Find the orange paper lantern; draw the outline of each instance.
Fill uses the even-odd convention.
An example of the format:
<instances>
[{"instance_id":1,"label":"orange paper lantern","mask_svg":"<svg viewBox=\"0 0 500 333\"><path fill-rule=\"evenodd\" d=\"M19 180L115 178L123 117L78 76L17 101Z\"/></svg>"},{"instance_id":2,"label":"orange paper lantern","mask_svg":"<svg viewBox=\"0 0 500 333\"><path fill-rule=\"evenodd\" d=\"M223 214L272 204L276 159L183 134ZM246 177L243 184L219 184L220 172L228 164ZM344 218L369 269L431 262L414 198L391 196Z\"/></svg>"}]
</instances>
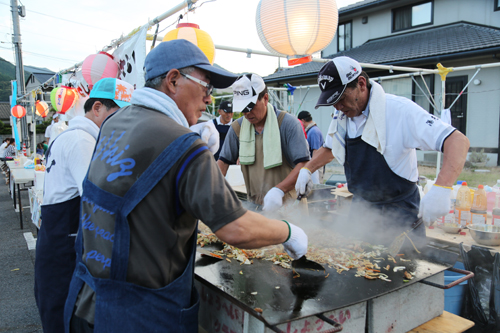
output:
<instances>
[{"instance_id":1,"label":"orange paper lantern","mask_svg":"<svg viewBox=\"0 0 500 333\"><path fill-rule=\"evenodd\" d=\"M20 105L15 105L15 106L11 108L11 112L12 116L13 116L19 119L25 116L26 114L26 109Z\"/></svg>"},{"instance_id":2,"label":"orange paper lantern","mask_svg":"<svg viewBox=\"0 0 500 333\"><path fill-rule=\"evenodd\" d=\"M211 37L206 31L200 30L198 25L193 23L181 23L176 26L176 29L170 31L164 36L163 41L168 41L178 39L184 39L189 41L198 46L207 57L210 63L213 64L215 55L215 47L213 41Z\"/></svg>"},{"instance_id":3,"label":"orange paper lantern","mask_svg":"<svg viewBox=\"0 0 500 333\"><path fill-rule=\"evenodd\" d=\"M78 98L78 94L76 90L72 88L66 86L56 87L55 100L55 105L54 106L58 113L65 114L68 110L72 108L76 102Z\"/></svg>"},{"instance_id":4,"label":"orange paper lantern","mask_svg":"<svg viewBox=\"0 0 500 333\"><path fill-rule=\"evenodd\" d=\"M48 105L46 102L42 101L36 101L36 106L35 104L36 111L35 111L37 115L43 118L44 118L48 115L49 109Z\"/></svg>"}]
</instances>

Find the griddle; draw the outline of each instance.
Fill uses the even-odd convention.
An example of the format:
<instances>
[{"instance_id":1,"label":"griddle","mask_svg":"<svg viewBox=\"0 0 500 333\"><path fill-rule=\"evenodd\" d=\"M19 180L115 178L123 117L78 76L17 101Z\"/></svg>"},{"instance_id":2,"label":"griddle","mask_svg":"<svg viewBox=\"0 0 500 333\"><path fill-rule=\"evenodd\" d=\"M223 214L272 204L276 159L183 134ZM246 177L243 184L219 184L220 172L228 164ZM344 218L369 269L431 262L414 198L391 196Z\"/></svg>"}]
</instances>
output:
<instances>
[{"instance_id":1,"label":"griddle","mask_svg":"<svg viewBox=\"0 0 500 333\"><path fill-rule=\"evenodd\" d=\"M401 272L383 271L393 282L386 282L380 279L370 280L360 277L355 277L356 269L338 274L336 270L325 265L325 272L312 271L308 273L301 273L300 277L294 278L294 272L290 269L285 269L274 264L270 261L254 259L252 265L242 265L234 259L230 262L201 256L197 253L195 269L196 279L265 323L269 327L335 310L369 300L411 285L443 271L453 266L457 260L458 254L428 246L417 257L406 263L410 271L415 271L414 279L404 283ZM204 248L218 250L217 246L211 245ZM258 314L254 308L260 308L264 311Z\"/></svg>"}]
</instances>

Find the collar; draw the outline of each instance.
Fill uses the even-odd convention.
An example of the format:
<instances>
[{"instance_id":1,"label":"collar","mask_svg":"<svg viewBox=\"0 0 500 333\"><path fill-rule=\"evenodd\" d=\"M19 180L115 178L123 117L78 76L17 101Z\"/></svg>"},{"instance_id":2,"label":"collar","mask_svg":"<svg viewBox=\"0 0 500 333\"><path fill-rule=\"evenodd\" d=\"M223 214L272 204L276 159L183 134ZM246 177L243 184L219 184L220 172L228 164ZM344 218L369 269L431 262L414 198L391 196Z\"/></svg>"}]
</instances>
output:
<instances>
[{"instance_id":1,"label":"collar","mask_svg":"<svg viewBox=\"0 0 500 333\"><path fill-rule=\"evenodd\" d=\"M230 126L233 120L232 118L228 124L223 124L221 121L221 116L219 115L216 119L217 125L228 126Z\"/></svg>"}]
</instances>

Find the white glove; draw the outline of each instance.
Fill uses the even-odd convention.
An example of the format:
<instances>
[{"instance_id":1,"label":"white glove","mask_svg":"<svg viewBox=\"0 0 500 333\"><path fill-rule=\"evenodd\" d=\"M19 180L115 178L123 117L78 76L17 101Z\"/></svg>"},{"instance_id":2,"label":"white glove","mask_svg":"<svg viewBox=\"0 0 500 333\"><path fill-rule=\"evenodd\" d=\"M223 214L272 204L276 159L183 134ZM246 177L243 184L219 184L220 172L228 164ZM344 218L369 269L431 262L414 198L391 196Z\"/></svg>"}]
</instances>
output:
<instances>
[{"instance_id":1,"label":"white glove","mask_svg":"<svg viewBox=\"0 0 500 333\"><path fill-rule=\"evenodd\" d=\"M263 200L263 206L262 210L265 211L269 212L273 212L277 210L282 206L283 202L284 192L280 189L276 187L273 187L268 191Z\"/></svg>"},{"instance_id":2,"label":"white glove","mask_svg":"<svg viewBox=\"0 0 500 333\"><path fill-rule=\"evenodd\" d=\"M306 196L310 194L312 190L313 184L311 173L310 169L305 168L301 168L295 185L295 189L298 195Z\"/></svg>"},{"instance_id":3,"label":"white glove","mask_svg":"<svg viewBox=\"0 0 500 333\"><path fill-rule=\"evenodd\" d=\"M451 189L433 185L427 194L421 199L418 217L422 217L425 224L428 226L437 219L447 214L450 210L450 197Z\"/></svg>"},{"instance_id":4,"label":"white glove","mask_svg":"<svg viewBox=\"0 0 500 333\"><path fill-rule=\"evenodd\" d=\"M289 225L290 231L289 239L285 242L283 244L285 250L292 259L297 260L303 256L307 253L308 243L308 238L304 231L299 227L285 221Z\"/></svg>"},{"instance_id":5,"label":"white glove","mask_svg":"<svg viewBox=\"0 0 500 333\"><path fill-rule=\"evenodd\" d=\"M192 131L198 133L203 141L207 144L210 151L214 154L218 151L220 139L219 134L213 122L214 121L207 121L191 126L190 128Z\"/></svg>"}]
</instances>

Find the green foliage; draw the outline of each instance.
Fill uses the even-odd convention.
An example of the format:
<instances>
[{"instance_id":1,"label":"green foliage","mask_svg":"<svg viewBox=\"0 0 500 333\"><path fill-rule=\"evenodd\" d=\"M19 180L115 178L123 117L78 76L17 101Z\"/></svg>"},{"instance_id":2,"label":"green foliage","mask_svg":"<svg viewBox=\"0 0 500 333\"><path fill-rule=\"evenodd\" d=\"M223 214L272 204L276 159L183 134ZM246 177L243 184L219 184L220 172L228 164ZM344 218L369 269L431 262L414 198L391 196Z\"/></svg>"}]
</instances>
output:
<instances>
[{"instance_id":1,"label":"green foliage","mask_svg":"<svg viewBox=\"0 0 500 333\"><path fill-rule=\"evenodd\" d=\"M2 58L0 58L0 101L4 101L9 102L9 97L12 93L10 80L16 80L16 69L14 65ZM29 77L29 73L25 71L25 79Z\"/></svg>"},{"instance_id":2,"label":"green foliage","mask_svg":"<svg viewBox=\"0 0 500 333\"><path fill-rule=\"evenodd\" d=\"M51 124L51 119L43 121L41 124L36 125L36 133L45 133L46 128Z\"/></svg>"},{"instance_id":3,"label":"green foliage","mask_svg":"<svg viewBox=\"0 0 500 333\"><path fill-rule=\"evenodd\" d=\"M487 162L490 160L484 152L484 149L479 150L481 151L472 151L469 156L469 161L474 164L477 164Z\"/></svg>"},{"instance_id":4,"label":"green foliage","mask_svg":"<svg viewBox=\"0 0 500 333\"><path fill-rule=\"evenodd\" d=\"M10 135L12 133L12 129L10 125L7 125L1 121L0 122L0 134L5 134Z\"/></svg>"}]
</instances>

